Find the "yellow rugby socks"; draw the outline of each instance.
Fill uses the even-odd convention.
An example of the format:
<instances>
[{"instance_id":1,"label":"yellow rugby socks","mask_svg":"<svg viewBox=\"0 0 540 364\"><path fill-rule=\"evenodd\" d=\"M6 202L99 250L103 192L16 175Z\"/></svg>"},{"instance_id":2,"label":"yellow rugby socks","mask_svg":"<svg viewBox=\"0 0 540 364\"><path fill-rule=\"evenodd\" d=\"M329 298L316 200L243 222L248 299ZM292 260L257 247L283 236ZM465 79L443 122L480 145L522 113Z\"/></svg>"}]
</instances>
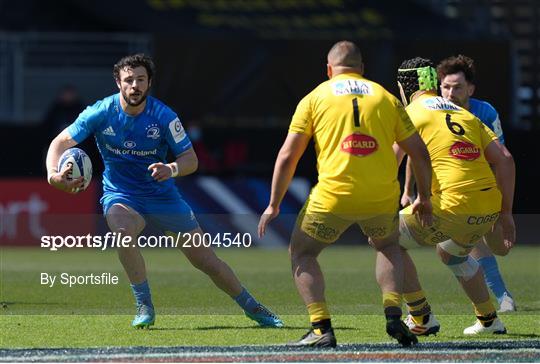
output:
<instances>
[{"instance_id":1,"label":"yellow rugby socks","mask_svg":"<svg viewBox=\"0 0 540 364\"><path fill-rule=\"evenodd\" d=\"M310 317L310 321L315 334L320 335L326 332L332 328L331 323L330 314L327 306L325 302L315 302L307 305L308 312Z\"/></svg>"},{"instance_id":2,"label":"yellow rugby socks","mask_svg":"<svg viewBox=\"0 0 540 364\"><path fill-rule=\"evenodd\" d=\"M483 303L473 303L474 308L477 319L479 320L484 327L489 327L497 317L496 309L490 299Z\"/></svg>"},{"instance_id":3,"label":"yellow rugby socks","mask_svg":"<svg viewBox=\"0 0 540 364\"><path fill-rule=\"evenodd\" d=\"M403 297L407 305L409 313L412 317L413 321L416 325L422 325L426 323L429 318L429 314L431 313L431 308L425 296L423 289L415 292L404 293Z\"/></svg>"},{"instance_id":4,"label":"yellow rugby socks","mask_svg":"<svg viewBox=\"0 0 540 364\"><path fill-rule=\"evenodd\" d=\"M402 314L401 305L402 299L402 295L395 292L383 292L383 303L384 311L387 321L390 320L400 319Z\"/></svg>"}]
</instances>

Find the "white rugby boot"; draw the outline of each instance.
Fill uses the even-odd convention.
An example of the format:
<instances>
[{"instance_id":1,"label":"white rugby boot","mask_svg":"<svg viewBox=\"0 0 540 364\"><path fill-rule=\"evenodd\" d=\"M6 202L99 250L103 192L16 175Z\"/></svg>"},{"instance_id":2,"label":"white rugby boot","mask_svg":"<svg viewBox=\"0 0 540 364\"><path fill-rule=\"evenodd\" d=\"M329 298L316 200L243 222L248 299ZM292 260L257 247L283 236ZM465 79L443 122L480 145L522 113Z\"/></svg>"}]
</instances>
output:
<instances>
[{"instance_id":1,"label":"white rugby boot","mask_svg":"<svg viewBox=\"0 0 540 364\"><path fill-rule=\"evenodd\" d=\"M429 313L429 315L425 316L424 319L425 322L421 325L414 322L412 315L409 314L405 320L405 323L409 329L412 333L418 336L428 336L432 334L435 335L439 332L440 328L440 324L433 313Z\"/></svg>"},{"instance_id":2,"label":"white rugby boot","mask_svg":"<svg viewBox=\"0 0 540 364\"><path fill-rule=\"evenodd\" d=\"M505 292L502 299L500 303L500 306L498 311L499 313L512 312L517 311L517 309L514 301L512 297L510 296Z\"/></svg>"},{"instance_id":3,"label":"white rugby boot","mask_svg":"<svg viewBox=\"0 0 540 364\"><path fill-rule=\"evenodd\" d=\"M484 326L478 319L474 325L464 329L463 334L466 335L473 335L496 334L506 334L507 330L502 322L499 318L495 318L495 319L488 327Z\"/></svg>"}]
</instances>

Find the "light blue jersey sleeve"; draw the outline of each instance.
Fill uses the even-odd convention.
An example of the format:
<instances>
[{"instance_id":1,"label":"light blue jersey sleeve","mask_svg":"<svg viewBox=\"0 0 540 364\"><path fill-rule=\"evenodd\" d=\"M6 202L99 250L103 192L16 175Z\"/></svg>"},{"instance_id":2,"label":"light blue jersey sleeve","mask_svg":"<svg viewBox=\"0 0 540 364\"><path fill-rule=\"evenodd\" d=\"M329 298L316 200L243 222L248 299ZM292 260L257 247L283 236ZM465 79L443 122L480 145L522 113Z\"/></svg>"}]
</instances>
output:
<instances>
[{"instance_id":1,"label":"light blue jersey sleeve","mask_svg":"<svg viewBox=\"0 0 540 364\"><path fill-rule=\"evenodd\" d=\"M166 141L175 157L192 148L192 144L184 129L182 124L179 119L177 115L172 112L169 115L169 121L166 126Z\"/></svg>"},{"instance_id":2,"label":"light blue jersey sleeve","mask_svg":"<svg viewBox=\"0 0 540 364\"><path fill-rule=\"evenodd\" d=\"M101 100L92 105L87 107L78 117L67 129L70 135L77 143L81 143L83 141L89 136L95 133L99 126L102 121L105 120L106 114L106 109L103 100Z\"/></svg>"},{"instance_id":3,"label":"light blue jersey sleeve","mask_svg":"<svg viewBox=\"0 0 540 364\"><path fill-rule=\"evenodd\" d=\"M470 107L469 111L477 117L496 134L501 144L505 144L504 136L500 119L498 114L495 108L489 103L485 101L480 100L471 98L469 101L470 103Z\"/></svg>"}]
</instances>

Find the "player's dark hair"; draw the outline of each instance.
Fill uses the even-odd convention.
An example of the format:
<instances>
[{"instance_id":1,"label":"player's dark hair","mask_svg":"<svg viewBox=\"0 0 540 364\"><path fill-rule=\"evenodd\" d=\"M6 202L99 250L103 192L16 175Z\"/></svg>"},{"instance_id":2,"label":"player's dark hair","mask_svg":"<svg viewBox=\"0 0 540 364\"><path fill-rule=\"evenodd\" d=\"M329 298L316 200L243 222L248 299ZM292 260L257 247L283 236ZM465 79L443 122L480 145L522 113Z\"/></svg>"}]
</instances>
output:
<instances>
[{"instance_id":1,"label":"player's dark hair","mask_svg":"<svg viewBox=\"0 0 540 364\"><path fill-rule=\"evenodd\" d=\"M435 69L432 60L416 57L414 58L403 61L398 70L397 76L397 80L401 85L405 94L405 97L410 101L411 96L416 92L420 90L437 90L437 78Z\"/></svg>"},{"instance_id":2,"label":"player's dark hair","mask_svg":"<svg viewBox=\"0 0 540 364\"><path fill-rule=\"evenodd\" d=\"M475 68L474 61L470 58L466 56L462 55L455 56L449 57L441 61L437 67L437 73L440 80L441 80L448 75L463 72L466 80L470 83L474 83L475 75Z\"/></svg>"},{"instance_id":3,"label":"player's dark hair","mask_svg":"<svg viewBox=\"0 0 540 364\"><path fill-rule=\"evenodd\" d=\"M114 65L113 70L113 75L115 80L120 80L120 71L126 69L124 68L129 68L133 69L141 66L146 69L149 81L152 79L155 72L155 67L153 62L151 58L144 54L140 53L138 54L130 55L125 57L121 59Z\"/></svg>"}]
</instances>

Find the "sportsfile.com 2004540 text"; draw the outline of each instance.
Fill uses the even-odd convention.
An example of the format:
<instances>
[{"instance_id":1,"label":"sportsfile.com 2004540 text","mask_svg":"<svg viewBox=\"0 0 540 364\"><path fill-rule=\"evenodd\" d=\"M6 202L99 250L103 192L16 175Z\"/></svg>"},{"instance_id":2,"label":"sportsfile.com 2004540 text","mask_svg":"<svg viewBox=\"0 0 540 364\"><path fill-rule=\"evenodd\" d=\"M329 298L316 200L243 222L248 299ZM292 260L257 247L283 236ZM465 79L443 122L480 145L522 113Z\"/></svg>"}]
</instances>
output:
<instances>
[{"instance_id":1,"label":"sportsfile.com 2004540 text","mask_svg":"<svg viewBox=\"0 0 540 364\"><path fill-rule=\"evenodd\" d=\"M117 232L108 232L103 235L94 235L90 234L82 235L46 235L41 237L41 242L40 246L51 251L56 251L66 248L93 248L103 250L111 248L126 248L130 247L149 248L179 248L217 247L226 248L234 247L237 248L247 248L251 247L253 239L250 233L227 233L229 232L215 234L205 233L178 233L167 235L161 235L139 236L135 239L128 235Z\"/></svg>"}]
</instances>

